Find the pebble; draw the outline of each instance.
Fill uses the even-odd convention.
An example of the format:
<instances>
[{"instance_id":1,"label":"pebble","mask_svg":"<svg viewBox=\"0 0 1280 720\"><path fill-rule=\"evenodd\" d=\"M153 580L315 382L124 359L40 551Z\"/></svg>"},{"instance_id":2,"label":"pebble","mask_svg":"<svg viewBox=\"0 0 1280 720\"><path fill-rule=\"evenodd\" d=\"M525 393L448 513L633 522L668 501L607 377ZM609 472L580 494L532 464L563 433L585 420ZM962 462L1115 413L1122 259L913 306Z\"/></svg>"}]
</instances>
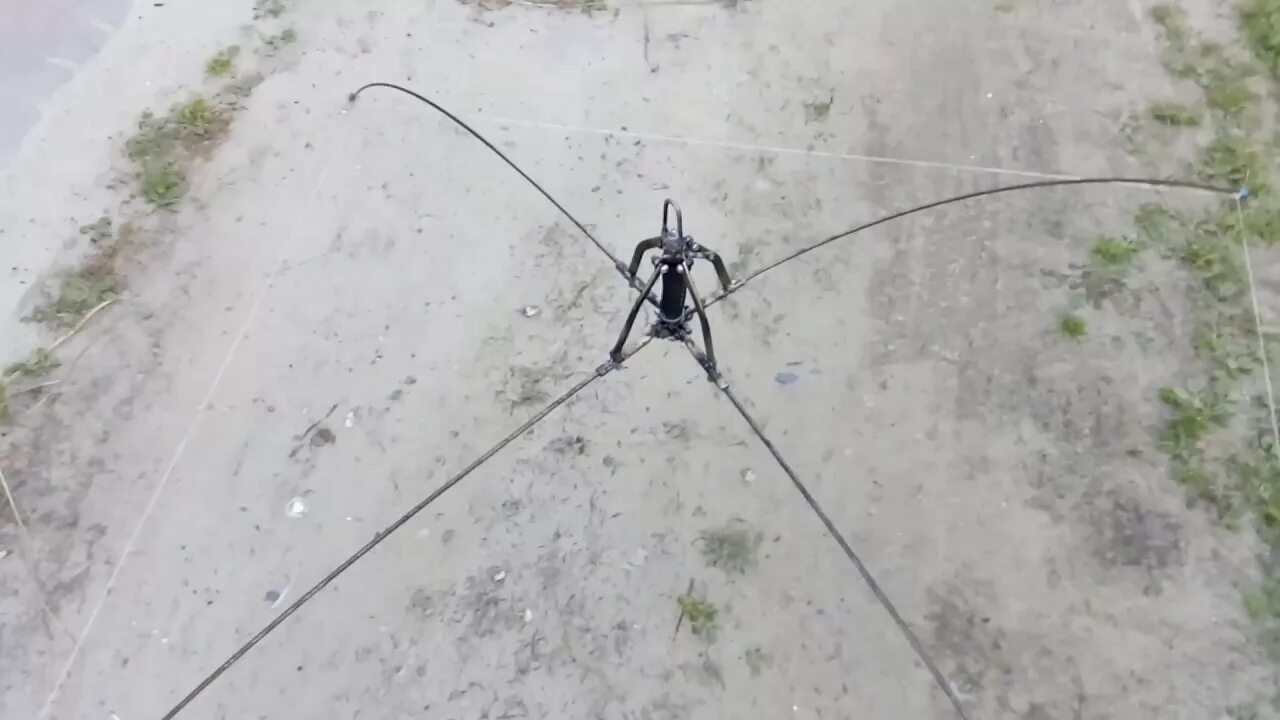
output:
<instances>
[{"instance_id":1,"label":"pebble","mask_svg":"<svg viewBox=\"0 0 1280 720\"><path fill-rule=\"evenodd\" d=\"M788 371L780 372L775 375L775 381L782 385L788 385L797 381L798 377L795 373Z\"/></svg>"},{"instance_id":2,"label":"pebble","mask_svg":"<svg viewBox=\"0 0 1280 720\"><path fill-rule=\"evenodd\" d=\"M533 318L540 314L541 310L540 307L533 305L527 305L522 308L522 314L527 318Z\"/></svg>"},{"instance_id":3,"label":"pebble","mask_svg":"<svg viewBox=\"0 0 1280 720\"><path fill-rule=\"evenodd\" d=\"M296 519L304 515L307 511L307 507L303 498L299 496L290 500L286 506L285 511L287 517Z\"/></svg>"}]
</instances>

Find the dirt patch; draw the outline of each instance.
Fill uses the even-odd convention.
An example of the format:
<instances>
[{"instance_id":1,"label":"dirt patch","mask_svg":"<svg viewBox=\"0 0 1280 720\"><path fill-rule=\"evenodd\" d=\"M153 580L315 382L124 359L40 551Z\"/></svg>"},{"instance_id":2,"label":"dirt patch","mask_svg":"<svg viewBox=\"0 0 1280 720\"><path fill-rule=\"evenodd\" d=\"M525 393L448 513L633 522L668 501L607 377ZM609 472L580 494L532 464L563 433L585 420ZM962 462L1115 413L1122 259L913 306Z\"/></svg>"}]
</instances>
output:
<instances>
[{"instance_id":1,"label":"dirt patch","mask_svg":"<svg viewBox=\"0 0 1280 720\"><path fill-rule=\"evenodd\" d=\"M1153 509L1115 489L1108 489L1098 498L1085 504L1084 510L1094 531L1085 535L1092 548L1092 556L1105 568L1135 570L1149 577L1148 593L1157 591L1159 577L1185 563L1186 543L1184 526L1176 516Z\"/></svg>"},{"instance_id":2,"label":"dirt patch","mask_svg":"<svg viewBox=\"0 0 1280 720\"><path fill-rule=\"evenodd\" d=\"M744 521L738 520L722 526L704 530L700 536L701 550L704 560L708 567L718 568L729 574L743 574L757 565L760 546L764 535Z\"/></svg>"},{"instance_id":3,"label":"dirt patch","mask_svg":"<svg viewBox=\"0 0 1280 720\"><path fill-rule=\"evenodd\" d=\"M1029 638L1008 631L982 609L993 604L978 591L951 583L930 591L926 622L931 627L932 643L948 677L976 717L1063 718L1082 718L1085 698L1082 681L1073 661L1062 659L1039 638Z\"/></svg>"}]
</instances>

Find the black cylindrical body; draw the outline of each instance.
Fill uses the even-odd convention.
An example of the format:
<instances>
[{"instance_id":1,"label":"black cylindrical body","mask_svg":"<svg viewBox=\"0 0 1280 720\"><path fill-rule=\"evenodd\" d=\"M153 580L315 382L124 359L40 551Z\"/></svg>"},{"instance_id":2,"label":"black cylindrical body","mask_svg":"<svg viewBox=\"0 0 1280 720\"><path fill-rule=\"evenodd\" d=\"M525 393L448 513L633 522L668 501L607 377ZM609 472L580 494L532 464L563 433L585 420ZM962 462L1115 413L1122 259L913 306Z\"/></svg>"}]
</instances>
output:
<instances>
[{"instance_id":1,"label":"black cylindrical body","mask_svg":"<svg viewBox=\"0 0 1280 720\"><path fill-rule=\"evenodd\" d=\"M667 264L667 271L662 276L662 288L659 309L663 320L676 321L683 319L687 284L682 269L678 263Z\"/></svg>"}]
</instances>

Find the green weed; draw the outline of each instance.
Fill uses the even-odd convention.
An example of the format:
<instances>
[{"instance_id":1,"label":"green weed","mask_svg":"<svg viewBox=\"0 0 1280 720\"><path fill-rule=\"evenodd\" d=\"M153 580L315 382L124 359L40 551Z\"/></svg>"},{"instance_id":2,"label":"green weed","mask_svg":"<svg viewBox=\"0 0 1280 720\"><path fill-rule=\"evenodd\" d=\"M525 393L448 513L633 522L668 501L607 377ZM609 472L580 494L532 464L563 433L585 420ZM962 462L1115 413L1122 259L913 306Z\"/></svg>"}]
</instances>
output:
<instances>
[{"instance_id":1,"label":"green weed","mask_svg":"<svg viewBox=\"0 0 1280 720\"><path fill-rule=\"evenodd\" d=\"M1229 244L1224 242L1221 236L1205 234L1196 234L1186 240L1181 250L1181 259L1184 266L1189 269L1212 299L1221 302L1239 296L1244 287L1244 278L1235 248Z\"/></svg>"},{"instance_id":2,"label":"green weed","mask_svg":"<svg viewBox=\"0 0 1280 720\"><path fill-rule=\"evenodd\" d=\"M1246 0L1237 9L1239 26L1242 34L1255 57L1275 76L1280 77L1280 0Z\"/></svg>"},{"instance_id":3,"label":"green weed","mask_svg":"<svg viewBox=\"0 0 1280 720\"><path fill-rule=\"evenodd\" d=\"M1280 237L1280 211L1268 191L1267 163L1272 153L1255 143L1260 96L1253 85L1257 76L1248 62L1238 60L1223 46L1198 40L1182 11L1166 4L1151 10L1164 42L1162 61L1172 75L1193 80L1201 89L1216 125L1216 138L1202 150L1194 173L1204 180L1233 187L1248 186L1252 196L1240 209L1231 201L1191 222L1156 207L1144 207L1135 219L1144 238L1176 250L1175 257L1195 280L1191 306L1195 325L1193 347L1207 375L1203 389L1165 388L1159 394L1167 416L1159 436L1175 478L1194 499L1208 501L1228 526L1248 514L1268 550L1261 558L1263 581L1243 595L1245 610L1257 624L1259 641L1270 656L1280 663L1280 461L1269 441L1246 447L1246 441L1215 434L1230 423L1233 433L1242 421L1231 422L1232 412L1244 404L1239 387L1242 378L1256 372L1259 363L1253 319L1237 245L1239 236L1274 244ZM1280 78L1280 0L1243 0L1237 9L1238 26L1252 55L1274 79Z\"/></svg>"},{"instance_id":4,"label":"green weed","mask_svg":"<svg viewBox=\"0 0 1280 720\"><path fill-rule=\"evenodd\" d=\"M708 600L695 597L691 594L678 596L677 601L682 613L682 617L686 619L693 634L709 642L714 641L718 633L718 608Z\"/></svg>"},{"instance_id":5,"label":"green weed","mask_svg":"<svg viewBox=\"0 0 1280 720\"><path fill-rule=\"evenodd\" d=\"M1173 76L1193 81L1204 92L1206 104L1213 110L1230 119L1242 119L1257 103L1258 97L1250 85L1250 79L1256 74L1248 64L1230 56L1221 44L1199 40L1189 26L1184 10L1167 5L1162 5L1152 9L1151 15L1160 29L1164 42L1161 59L1164 66Z\"/></svg>"},{"instance_id":6,"label":"green weed","mask_svg":"<svg viewBox=\"0 0 1280 720\"><path fill-rule=\"evenodd\" d=\"M1060 318L1059 325L1059 331L1064 335L1072 339L1079 340L1085 337L1088 333L1087 325L1084 319L1078 315L1073 313L1067 313Z\"/></svg>"},{"instance_id":7,"label":"green weed","mask_svg":"<svg viewBox=\"0 0 1280 720\"><path fill-rule=\"evenodd\" d=\"M1243 118L1257 104L1258 96L1251 87L1246 76L1234 73L1225 73L1214 77L1203 87L1206 103L1210 108L1229 117Z\"/></svg>"},{"instance_id":8,"label":"green weed","mask_svg":"<svg viewBox=\"0 0 1280 720\"><path fill-rule=\"evenodd\" d=\"M1167 412L1166 420L1160 434L1160 440L1168 453L1174 456L1187 456L1198 451L1200 443L1212 429L1226 426L1230 416L1226 398L1220 390L1211 388L1197 393L1184 388L1164 387L1159 392L1159 398Z\"/></svg>"},{"instance_id":9,"label":"green weed","mask_svg":"<svg viewBox=\"0 0 1280 720\"><path fill-rule=\"evenodd\" d=\"M190 137L197 138L207 138L212 131L221 114L206 98L197 97L189 102L178 107L176 114L176 120L180 125L182 131Z\"/></svg>"},{"instance_id":10,"label":"green weed","mask_svg":"<svg viewBox=\"0 0 1280 720\"><path fill-rule=\"evenodd\" d=\"M157 116L149 112L143 114L138 123L138 131L126 143L126 155L134 162L139 194L157 208L172 209L188 191L187 172L194 159L203 155L224 136L230 125L230 109L201 96L197 96L186 102L174 105L166 116Z\"/></svg>"},{"instance_id":11,"label":"green weed","mask_svg":"<svg viewBox=\"0 0 1280 720\"><path fill-rule=\"evenodd\" d=\"M1135 215L1134 222L1142 239L1155 246L1165 246L1169 243L1170 237L1178 227L1184 224L1182 219L1178 215L1159 203L1148 202L1141 205Z\"/></svg>"},{"instance_id":12,"label":"green weed","mask_svg":"<svg viewBox=\"0 0 1280 720\"><path fill-rule=\"evenodd\" d=\"M1172 127L1192 127L1201 125L1200 113L1188 105L1171 101L1158 101L1151 104L1148 111L1151 118L1160 124Z\"/></svg>"},{"instance_id":13,"label":"green weed","mask_svg":"<svg viewBox=\"0 0 1280 720\"><path fill-rule=\"evenodd\" d=\"M1202 150L1195 173L1205 181L1221 183L1234 188L1249 185L1251 189L1259 189L1265 185L1265 175L1262 171L1262 157L1256 145L1249 139L1237 134L1220 134Z\"/></svg>"},{"instance_id":14,"label":"green weed","mask_svg":"<svg viewBox=\"0 0 1280 720\"><path fill-rule=\"evenodd\" d=\"M1149 11L1150 16L1163 33L1166 46L1184 47L1191 42L1192 32L1184 10L1179 7L1168 4L1158 4Z\"/></svg>"},{"instance_id":15,"label":"green weed","mask_svg":"<svg viewBox=\"0 0 1280 720\"><path fill-rule=\"evenodd\" d=\"M172 163L160 161L149 161L142 164L139 177L141 193L144 198L155 206L166 209L173 208L186 193L188 188L184 171Z\"/></svg>"},{"instance_id":16,"label":"green weed","mask_svg":"<svg viewBox=\"0 0 1280 720\"><path fill-rule=\"evenodd\" d=\"M1220 233L1225 240L1233 244L1242 236L1251 240L1256 240L1271 246L1280 240L1280 210L1268 196L1249 200L1242 204L1239 213L1233 205L1219 213L1212 221L1213 231Z\"/></svg>"},{"instance_id":17,"label":"green weed","mask_svg":"<svg viewBox=\"0 0 1280 720\"><path fill-rule=\"evenodd\" d=\"M5 368L3 375L5 380L16 379L22 379L26 380L43 377L56 368L59 364L50 351L46 348L41 347L32 352L28 358L11 364Z\"/></svg>"},{"instance_id":18,"label":"green weed","mask_svg":"<svg viewBox=\"0 0 1280 720\"><path fill-rule=\"evenodd\" d=\"M213 77L226 77L232 75L235 69L235 62L240 50L239 46L233 45L218 52L207 61L205 68L206 75Z\"/></svg>"},{"instance_id":19,"label":"green weed","mask_svg":"<svg viewBox=\"0 0 1280 720\"><path fill-rule=\"evenodd\" d=\"M1238 457L1232 460L1232 468L1236 476L1242 493L1254 510L1260 524L1259 533L1270 548L1280 545L1280 461L1267 443L1255 453L1250 453L1249 459ZM1273 583L1280 585L1280 576L1270 578Z\"/></svg>"},{"instance_id":20,"label":"green weed","mask_svg":"<svg viewBox=\"0 0 1280 720\"><path fill-rule=\"evenodd\" d=\"M1090 250L1090 254L1094 261L1104 266L1117 266L1129 264L1137 255L1139 250L1136 244L1128 238L1107 236L1102 236L1095 241Z\"/></svg>"},{"instance_id":21,"label":"green weed","mask_svg":"<svg viewBox=\"0 0 1280 720\"><path fill-rule=\"evenodd\" d=\"M1199 323L1193 332L1193 347L1200 356L1209 362L1213 376L1229 380L1235 380L1254 372L1258 366L1258 358L1255 346L1238 321L1230 322L1216 318Z\"/></svg>"},{"instance_id":22,"label":"green weed","mask_svg":"<svg viewBox=\"0 0 1280 720\"><path fill-rule=\"evenodd\" d=\"M1264 649L1273 660L1280 662L1280 567L1273 551L1280 546L1280 461L1271 447L1259 447L1254 460L1237 462L1236 468L1240 481L1241 492L1259 520L1255 525L1261 537L1274 554L1262 560L1263 577L1258 586L1245 591L1243 599L1246 612L1258 625L1258 637Z\"/></svg>"},{"instance_id":23,"label":"green weed","mask_svg":"<svg viewBox=\"0 0 1280 720\"><path fill-rule=\"evenodd\" d=\"M38 307L31 315L30 319L63 328L73 327L87 314L102 303L117 298L123 288L123 278L113 269L110 255L103 253L95 256L78 269L62 275L52 301Z\"/></svg>"}]
</instances>

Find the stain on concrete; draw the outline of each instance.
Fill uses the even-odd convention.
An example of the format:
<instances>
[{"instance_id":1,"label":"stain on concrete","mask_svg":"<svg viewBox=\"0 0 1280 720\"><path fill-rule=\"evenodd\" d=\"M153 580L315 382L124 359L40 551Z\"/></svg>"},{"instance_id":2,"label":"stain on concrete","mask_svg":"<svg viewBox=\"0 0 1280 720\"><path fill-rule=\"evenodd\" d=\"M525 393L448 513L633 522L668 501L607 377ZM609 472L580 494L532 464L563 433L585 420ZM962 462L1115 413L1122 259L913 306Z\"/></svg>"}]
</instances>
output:
<instances>
[{"instance_id":1,"label":"stain on concrete","mask_svg":"<svg viewBox=\"0 0 1280 720\"><path fill-rule=\"evenodd\" d=\"M1184 524L1174 514L1149 508L1135 497L1127 495L1120 489L1111 488L1099 492L1095 498L1087 498L1081 508L1092 531L1083 535L1092 547L1092 556L1104 568L1111 570L1133 570L1147 576L1154 585L1160 577L1185 563L1186 544Z\"/></svg>"}]
</instances>

